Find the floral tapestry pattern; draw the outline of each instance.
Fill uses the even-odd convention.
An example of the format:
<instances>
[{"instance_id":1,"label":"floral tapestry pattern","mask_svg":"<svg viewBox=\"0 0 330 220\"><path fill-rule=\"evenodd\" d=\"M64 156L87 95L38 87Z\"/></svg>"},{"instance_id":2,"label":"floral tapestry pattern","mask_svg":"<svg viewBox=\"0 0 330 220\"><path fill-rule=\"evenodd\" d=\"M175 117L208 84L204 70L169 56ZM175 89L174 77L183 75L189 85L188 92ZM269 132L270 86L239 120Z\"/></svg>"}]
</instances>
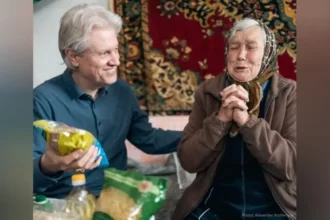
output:
<instances>
[{"instance_id":1,"label":"floral tapestry pattern","mask_svg":"<svg viewBox=\"0 0 330 220\"><path fill-rule=\"evenodd\" d=\"M225 35L235 21L248 17L255 18L264 22L274 31L279 48L278 56L280 73L285 77L296 80L296 0L290 0L203 0L115 0L115 10L123 19L124 25L119 37L121 48L121 64L119 72L119 76L128 82L132 87L140 103L141 108L151 115L168 115L189 114L194 100L194 92L202 82L223 72L225 67L224 47L225 41Z\"/></svg>"}]
</instances>

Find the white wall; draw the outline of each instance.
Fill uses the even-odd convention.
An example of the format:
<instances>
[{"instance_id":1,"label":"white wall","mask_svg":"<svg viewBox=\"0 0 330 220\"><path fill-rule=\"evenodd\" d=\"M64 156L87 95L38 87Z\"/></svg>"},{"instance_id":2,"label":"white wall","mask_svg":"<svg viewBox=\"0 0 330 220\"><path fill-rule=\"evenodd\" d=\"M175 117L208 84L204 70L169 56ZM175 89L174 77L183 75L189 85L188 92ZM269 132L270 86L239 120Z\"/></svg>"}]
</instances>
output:
<instances>
[{"instance_id":1,"label":"white wall","mask_svg":"<svg viewBox=\"0 0 330 220\"><path fill-rule=\"evenodd\" d=\"M34 5L34 18L33 22L34 29L33 35L34 39L33 46L33 86L35 87L40 84L46 80L51 78L62 73L65 68L61 57L58 48L58 38L59 22L62 15L69 9L75 5L83 3L96 3L101 5L105 7L105 8L109 8L109 0L43 0L35 4Z\"/></svg>"}]
</instances>

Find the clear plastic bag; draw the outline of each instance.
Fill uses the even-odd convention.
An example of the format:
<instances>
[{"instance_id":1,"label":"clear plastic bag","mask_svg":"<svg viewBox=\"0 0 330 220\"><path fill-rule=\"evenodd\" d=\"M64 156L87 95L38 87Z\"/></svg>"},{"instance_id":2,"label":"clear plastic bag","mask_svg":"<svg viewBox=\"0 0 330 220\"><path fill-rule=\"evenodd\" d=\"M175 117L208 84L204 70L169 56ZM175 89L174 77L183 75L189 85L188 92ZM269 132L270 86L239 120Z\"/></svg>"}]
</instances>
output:
<instances>
[{"instance_id":1,"label":"clear plastic bag","mask_svg":"<svg viewBox=\"0 0 330 220\"><path fill-rule=\"evenodd\" d=\"M86 150L92 145L96 146L98 148L99 152L98 156L103 156L99 167L108 167L109 163L104 151L101 145L97 139L88 131L68 126L66 124L54 121L46 120L38 120L33 122L33 126L42 134L45 139L54 149L58 151L60 155L65 155L69 154L74 151L79 149Z\"/></svg>"}]
</instances>

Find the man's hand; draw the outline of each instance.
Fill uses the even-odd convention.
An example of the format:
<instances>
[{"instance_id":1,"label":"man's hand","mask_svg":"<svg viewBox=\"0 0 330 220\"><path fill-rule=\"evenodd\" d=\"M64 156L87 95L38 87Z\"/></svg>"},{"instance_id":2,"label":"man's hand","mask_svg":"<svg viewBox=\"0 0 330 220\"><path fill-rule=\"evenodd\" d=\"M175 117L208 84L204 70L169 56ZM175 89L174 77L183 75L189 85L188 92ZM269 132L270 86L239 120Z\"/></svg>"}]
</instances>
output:
<instances>
[{"instance_id":1,"label":"man's hand","mask_svg":"<svg viewBox=\"0 0 330 220\"><path fill-rule=\"evenodd\" d=\"M98 156L98 151L97 147L93 146L89 147L85 152L81 150L77 150L68 155L64 156L59 155L59 153L54 149L58 146L52 146L49 144L47 144L45 153L42 155L40 163L41 169L45 174L52 174L56 173L60 171L74 171L79 169L86 170L90 170L96 168L100 163L102 159L101 155L96 161L97 154Z\"/></svg>"}]
</instances>

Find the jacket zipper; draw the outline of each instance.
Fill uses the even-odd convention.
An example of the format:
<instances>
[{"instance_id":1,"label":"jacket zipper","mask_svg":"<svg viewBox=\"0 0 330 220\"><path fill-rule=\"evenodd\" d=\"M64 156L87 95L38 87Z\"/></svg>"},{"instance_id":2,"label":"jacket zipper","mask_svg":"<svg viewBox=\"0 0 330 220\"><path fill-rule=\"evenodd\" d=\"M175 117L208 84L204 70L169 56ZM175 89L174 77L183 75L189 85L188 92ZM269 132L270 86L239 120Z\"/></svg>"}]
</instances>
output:
<instances>
[{"instance_id":1,"label":"jacket zipper","mask_svg":"<svg viewBox=\"0 0 330 220\"><path fill-rule=\"evenodd\" d=\"M194 210L200 203L206 194L210 187L213 182L213 178L214 179L217 168L216 168L214 172L213 171L211 180L206 188L206 191L205 189L202 197L200 200L199 199L195 206L188 211L187 214L184 215L183 220L186 216L187 217L188 214L190 214L190 212ZM225 148L223 148L219 155L219 161L223 155L224 149Z\"/></svg>"},{"instance_id":2,"label":"jacket zipper","mask_svg":"<svg viewBox=\"0 0 330 220\"><path fill-rule=\"evenodd\" d=\"M286 213L288 218L293 219L290 214L284 207L280 202L273 187L271 179L266 176L264 172L264 175L266 179L271 192L276 202L280 207L284 213ZM276 96L272 96L270 101L267 103L265 111L265 116L266 116L271 103L276 99L277 95ZM285 86L283 89L282 87L282 90L286 88Z\"/></svg>"}]
</instances>

